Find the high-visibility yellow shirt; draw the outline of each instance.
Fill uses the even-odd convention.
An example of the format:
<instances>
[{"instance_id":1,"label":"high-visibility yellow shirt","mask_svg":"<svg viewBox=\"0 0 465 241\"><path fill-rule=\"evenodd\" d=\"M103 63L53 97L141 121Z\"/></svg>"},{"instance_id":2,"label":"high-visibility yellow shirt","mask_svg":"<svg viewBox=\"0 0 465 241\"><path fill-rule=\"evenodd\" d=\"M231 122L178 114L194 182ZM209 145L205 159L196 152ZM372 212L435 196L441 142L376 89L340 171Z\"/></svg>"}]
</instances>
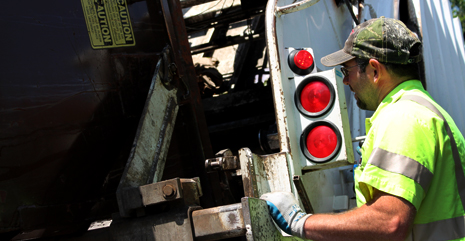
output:
<instances>
[{"instance_id":1,"label":"high-visibility yellow shirt","mask_svg":"<svg viewBox=\"0 0 465 241\"><path fill-rule=\"evenodd\" d=\"M460 175L464 176L465 158L465 142L463 136L451 118L431 97L418 80L410 80L402 83L389 93L383 100L371 118L366 120L366 130L367 136L361 150L362 154L362 163L355 170L357 205L360 206L372 200L374 188L402 198L413 204L417 211L412 232L409 239L416 240L465 240L465 190L462 190L462 197L459 191L465 184L460 181ZM458 149L459 156L458 163L454 162L452 151L451 141L447 133L444 120L436 113L423 105L411 100L400 100L404 96L420 96L432 103L443 116L449 125Z\"/></svg>"}]
</instances>

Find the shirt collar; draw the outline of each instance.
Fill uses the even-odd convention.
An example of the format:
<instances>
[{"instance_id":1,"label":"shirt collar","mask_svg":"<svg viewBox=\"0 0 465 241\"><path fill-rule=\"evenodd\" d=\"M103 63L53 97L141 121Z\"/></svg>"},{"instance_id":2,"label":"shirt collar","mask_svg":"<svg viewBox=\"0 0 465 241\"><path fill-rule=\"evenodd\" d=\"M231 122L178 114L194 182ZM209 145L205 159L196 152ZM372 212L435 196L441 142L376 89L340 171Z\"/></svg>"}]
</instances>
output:
<instances>
[{"instance_id":1,"label":"shirt collar","mask_svg":"<svg viewBox=\"0 0 465 241\"><path fill-rule=\"evenodd\" d=\"M372 116L371 118L367 118L366 122L367 126L367 131L369 125L371 128L371 123L373 123L378 115L384 107L396 102L401 98L406 91L417 89L423 92L426 92L423 87L420 81L418 80L408 80L403 82L396 87L390 92L387 95L382 101L377 108L375 112Z\"/></svg>"}]
</instances>

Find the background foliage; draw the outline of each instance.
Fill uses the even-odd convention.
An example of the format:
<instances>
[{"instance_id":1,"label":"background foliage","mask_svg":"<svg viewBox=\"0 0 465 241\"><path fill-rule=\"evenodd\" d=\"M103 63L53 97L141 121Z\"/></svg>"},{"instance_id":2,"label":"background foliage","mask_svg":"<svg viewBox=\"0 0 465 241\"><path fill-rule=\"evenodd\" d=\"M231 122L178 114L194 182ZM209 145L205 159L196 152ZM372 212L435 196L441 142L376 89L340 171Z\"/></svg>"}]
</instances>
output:
<instances>
[{"instance_id":1,"label":"background foliage","mask_svg":"<svg viewBox=\"0 0 465 241\"><path fill-rule=\"evenodd\" d=\"M450 0L452 12L454 17L458 17L460 20L462 27L462 32L465 40L465 0Z\"/></svg>"}]
</instances>

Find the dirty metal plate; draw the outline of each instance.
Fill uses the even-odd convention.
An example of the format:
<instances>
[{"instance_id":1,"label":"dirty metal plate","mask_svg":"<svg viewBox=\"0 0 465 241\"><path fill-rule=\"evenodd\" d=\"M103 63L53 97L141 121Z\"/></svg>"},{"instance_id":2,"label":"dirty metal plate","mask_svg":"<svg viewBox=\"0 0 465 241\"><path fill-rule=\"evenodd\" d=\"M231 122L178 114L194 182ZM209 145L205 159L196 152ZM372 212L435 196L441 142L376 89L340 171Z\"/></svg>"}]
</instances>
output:
<instances>
[{"instance_id":1,"label":"dirty metal plate","mask_svg":"<svg viewBox=\"0 0 465 241\"><path fill-rule=\"evenodd\" d=\"M243 219L242 204L240 203L207 209L194 211L192 214L192 218L196 240L215 240L243 236L246 232Z\"/></svg>"},{"instance_id":2,"label":"dirty metal plate","mask_svg":"<svg viewBox=\"0 0 465 241\"><path fill-rule=\"evenodd\" d=\"M167 154L178 110L177 97L176 98L177 89L173 88L169 91L162 83L159 72L161 71L159 62L157 67L139 126L131 153L124 173L119 188L130 187L135 187L160 181L164 167Z\"/></svg>"},{"instance_id":3,"label":"dirty metal plate","mask_svg":"<svg viewBox=\"0 0 465 241\"><path fill-rule=\"evenodd\" d=\"M283 236L280 232L269 214L268 207L265 201L260 199L244 197L242 200L244 222L246 226L246 237L247 241L277 241L281 240L288 241L297 241L302 239L296 237L288 236L289 235Z\"/></svg>"},{"instance_id":4,"label":"dirty metal plate","mask_svg":"<svg viewBox=\"0 0 465 241\"><path fill-rule=\"evenodd\" d=\"M107 0L81 0L82 7L91 43L92 48L96 49L107 48L112 48L130 46L134 46L135 42L134 33L130 18L126 1L124 0L111 1Z\"/></svg>"},{"instance_id":5,"label":"dirty metal plate","mask_svg":"<svg viewBox=\"0 0 465 241\"><path fill-rule=\"evenodd\" d=\"M135 210L141 208L151 205L184 198L184 194L180 178L169 180L137 187L130 187L121 189L118 194L120 210L120 213L123 209L125 215L127 216Z\"/></svg>"},{"instance_id":6,"label":"dirty metal plate","mask_svg":"<svg viewBox=\"0 0 465 241\"><path fill-rule=\"evenodd\" d=\"M254 198L248 198L244 197L246 198L242 198L242 203L244 214L244 220L246 227L246 237L248 241L267 240L272 240L276 241L281 240L281 236L278 231L275 227L270 215L268 209L266 202L262 200Z\"/></svg>"},{"instance_id":7,"label":"dirty metal plate","mask_svg":"<svg viewBox=\"0 0 465 241\"><path fill-rule=\"evenodd\" d=\"M273 191L291 191L291 178L289 175L288 154L284 152L263 156L254 154L247 148L243 148L239 150L239 158L241 169L237 171L242 177L244 188L244 193L246 197L253 197L257 198L266 193Z\"/></svg>"},{"instance_id":8,"label":"dirty metal plate","mask_svg":"<svg viewBox=\"0 0 465 241\"><path fill-rule=\"evenodd\" d=\"M194 241L194 235L191 221L192 219L192 214L195 210L201 207L188 207L188 211L184 213L180 212L172 212L174 211L167 212L165 217L155 217L157 224L153 226L154 240L160 241L183 240L190 241ZM187 217L184 215L187 214Z\"/></svg>"},{"instance_id":9,"label":"dirty metal plate","mask_svg":"<svg viewBox=\"0 0 465 241\"><path fill-rule=\"evenodd\" d=\"M151 205L168 201L183 198L183 188L182 190L180 179L176 178L170 180L142 186L139 187L141 198L142 196L142 204L145 206Z\"/></svg>"}]
</instances>

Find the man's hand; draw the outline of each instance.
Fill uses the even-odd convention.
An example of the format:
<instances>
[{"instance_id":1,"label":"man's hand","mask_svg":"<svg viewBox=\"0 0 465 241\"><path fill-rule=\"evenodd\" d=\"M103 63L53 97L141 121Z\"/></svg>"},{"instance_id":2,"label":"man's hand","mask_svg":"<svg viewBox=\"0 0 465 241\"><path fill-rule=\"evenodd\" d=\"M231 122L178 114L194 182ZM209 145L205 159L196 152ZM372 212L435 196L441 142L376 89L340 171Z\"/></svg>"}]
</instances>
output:
<instances>
[{"instance_id":1,"label":"man's hand","mask_svg":"<svg viewBox=\"0 0 465 241\"><path fill-rule=\"evenodd\" d=\"M285 232L291 235L306 239L305 238L304 226L306 219L313 214L306 214L300 207L297 200L292 193L288 192L272 192L262 195L260 198L267 201L268 207L271 215L273 219L280 228Z\"/></svg>"}]
</instances>

